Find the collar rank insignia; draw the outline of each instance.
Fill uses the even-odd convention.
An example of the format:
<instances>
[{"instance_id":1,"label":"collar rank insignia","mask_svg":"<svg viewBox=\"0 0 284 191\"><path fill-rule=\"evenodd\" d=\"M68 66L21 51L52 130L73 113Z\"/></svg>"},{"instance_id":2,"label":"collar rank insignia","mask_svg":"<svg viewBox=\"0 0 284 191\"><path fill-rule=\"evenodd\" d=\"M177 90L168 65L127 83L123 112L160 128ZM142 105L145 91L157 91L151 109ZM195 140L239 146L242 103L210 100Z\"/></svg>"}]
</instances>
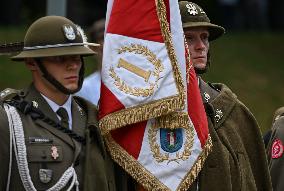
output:
<instances>
[{"instance_id":1,"label":"collar rank insignia","mask_svg":"<svg viewBox=\"0 0 284 191\"><path fill-rule=\"evenodd\" d=\"M273 141L271 152L271 155L272 159L276 159L282 157L283 153L283 145L281 141L282 140L276 139Z\"/></svg>"},{"instance_id":2,"label":"collar rank insignia","mask_svg":"<svg viewBox=\"0 0 284 191\"><path fill-rule=\"evenodd\" d=\"M217 123L223 118L223 113L220 109L216 109L216 113L215 116L214 116Z\"/></svg>"},{"instance_id":3,"label":"collar rank insignia","mask_svg":"<svg viewBox=\"0 0 284 191\"><path fill-rule=\"evenodd\" d=\"M194 5L189 3L189 4L186 5L186 6L188 9L188 13L191 15L197 15L198 13L197 9L196 8Z\"/></svg>"},{"instance_id":4,"label":"collar rank insignia","mask_svg":"<svg viewBox=\"0 0 284 191\"><path fill-rule=\"evenodd\" d=\"M63 30L66 38L71 41L74 40L75 40L76 36L74 28L70 25L66 25L68 24L64 25L63 26Z\"/></svg>"},{"instance_id":5,"label":"collar rank insignia","mask_svg":"<svg viewBox=\"0 0 284 191\"><path fill-rule=\"evenodd\" d=\"M53 171L50 169L39 169L39 176L40 180L42 183L46 183L50 182L50 181L52 178Z\"/></svg>"},{"instance_id":6,"label":"collar rank insignia","mask_svg":"<svg viewBox=\"0 0 284 191\"><path fill-rule=\"evenodd\" d=\"M77 106L77 107L81 116L84 116L84 113L82 108L78 105Z\"/></svg>"},{"instance_id":7,"label":"collar rank insignia","mask_svg":"<svg viewBox=\"0 0 284 191\"><path fill-rule=\"evenodd\" d=\"M32 105L34 108L38 108L38 103L36 101L32 101Z\"/></svg>"},{"instance_id":8,"label":"collar rank insignia","mask_svg":"<svg viewBox=\"0 0 284 191\"><path fill-rule=\"evenodd\" d=\"M59 157L58 148L56 146L52 146L51 149L51 157L55 160Z\"/></svg>"},{"instance_id":9,"label":"collar rank insignia","mask_svg":"<svg viewBox=\"0 0 284 191\"><path fill-rule=\"evenodd\" d=\"M210 96L207 92L204 92L203 96L204 94L204 98L206 102L207 103L208 103L211 97Z\"/></svg>"},{"instance_id":10,"label":"collar rank insignia","mask_svg":"<svg viewBox=\"0 0 284 191\"><path fill-rule=\"evenodd\" d=\"M171 153L178 151L182 146L183 141L183 137L182 130L181 128L175 129L169 129L161 128L160 131L160 138L161 148L165 151Z\"/></svg>"}]
</instances>

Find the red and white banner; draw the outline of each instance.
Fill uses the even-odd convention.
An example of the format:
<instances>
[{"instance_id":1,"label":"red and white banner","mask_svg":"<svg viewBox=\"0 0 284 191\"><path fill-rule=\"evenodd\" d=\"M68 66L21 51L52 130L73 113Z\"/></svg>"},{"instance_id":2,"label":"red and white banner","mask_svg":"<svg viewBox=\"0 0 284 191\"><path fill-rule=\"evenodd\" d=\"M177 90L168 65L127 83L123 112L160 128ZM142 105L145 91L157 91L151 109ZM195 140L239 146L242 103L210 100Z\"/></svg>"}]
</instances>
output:
<instances>
[{"instance_id":1,"label":"red and white banner","mask_svg":"<svg viewBox=\"0 0 284 191\"><path fill-rule=\"evenodd\" d=\"M102 73L102 79L100 105L100 127L104 136L113 159L121 166L141 185L148 190L184 190L188 189L197 176L211 148L211 141L208 133L207 120L201 99L194 69L189 65L185 50L183 33L180 14L177 0L109 0L108 4Z\"/></svg>"}]
</instances>

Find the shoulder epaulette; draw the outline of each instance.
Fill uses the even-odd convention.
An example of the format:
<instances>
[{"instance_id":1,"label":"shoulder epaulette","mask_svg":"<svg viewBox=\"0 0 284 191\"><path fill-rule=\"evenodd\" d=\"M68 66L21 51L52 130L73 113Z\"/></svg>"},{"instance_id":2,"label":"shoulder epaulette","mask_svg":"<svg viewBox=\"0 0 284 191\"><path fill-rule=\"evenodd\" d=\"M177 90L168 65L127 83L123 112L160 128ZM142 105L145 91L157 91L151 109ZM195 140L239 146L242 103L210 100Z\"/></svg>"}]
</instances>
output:
<instances>
[{"instance_id":1,"label":"shoulder epaulette","mask_svg":"<svg viewBox=\"0 0 284 191\"><path fill-rule=\"evenodd\" d=\"M20 91L15 89L7 88L3 90L0 92L0 100L3 101L10 100L14 97L19 94Z\"/></svg>"},{"instance_id":2,"label":"shoulder epaulette","mask_svg":"<svg viewBox=\"0 0 284 191\"><path fill-rule=\"evenodd\" d=\"M284 107L281 107L277 109L274 114L273 121L273 122L277 121L280 117L284 116Z\"/></svg>"}]
</instances>

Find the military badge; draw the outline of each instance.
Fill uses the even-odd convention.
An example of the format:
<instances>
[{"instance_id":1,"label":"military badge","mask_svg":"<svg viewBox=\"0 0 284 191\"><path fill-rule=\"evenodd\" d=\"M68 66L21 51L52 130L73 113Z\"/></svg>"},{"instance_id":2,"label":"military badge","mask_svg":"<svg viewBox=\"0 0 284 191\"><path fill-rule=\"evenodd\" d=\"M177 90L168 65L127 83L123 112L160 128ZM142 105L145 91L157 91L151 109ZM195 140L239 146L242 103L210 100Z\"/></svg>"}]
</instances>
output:
<instances>
[{"instance_id":1,"label":"military badge","mask_svg":"<svg viewBox=\"0 0 284 191\"><path fill-rule=\"evenodd\" d=\"M217 123L223 118L223 112L219 109L217 109L216 112L215 116L214 116Z\"/></svg>"},{"instance_id":2,"label":"military badge","mask_svg":"<svg viewBox=\"0 0 284 191\"><path fill-rule=\"evenodd\" d=\"M194 5L189 3L189 4L186 5L186 6L188 9L188 13L191 15L197 15L198 13L197 9L196 8Z\"/></svg>"},{"instance_id":3,"label":"military badge","mask_svg":"<svg viewBox=\"0 0 284 191\"><path fill-rule=\"evenodd\" d=\"M55 160L59 157L58 148L56 146L52 146L51 149L51 157Z\"/></svg>"},{"instance_id":4,"label":"military badge","mask_svg":"<svg viewBox=\"0 0 284 191\"><path fill-rule=\"evenodd\" d=\"M161 128L160 131L160 138L161 148L165 151L171 153L178 151L182 146L183 141L182 130L181 128L177 129L169 129Z\"/></svg>"},{"instance_id":5,"label":"military badge","mask_svg":"<svg viewBox=\"0 0 284 191\"><path fill-rule=\"evenodd\" d=\"M39 169L39 176L40 180L42 183L46 183L50 182L52 178L52 174L53 174L51 169Z\"/></svg>"},{"instance_id":6,"label":"military badge","mask_svg":"<svg viewBox=\"0 0 284 191\"><path fill-rule=\"evenodd\" d=\"M77 107L81 116L84 116L84 113L82 108L78 105L77 106Z\"/></svg>"},{"instance_id":7,"label":"military badge","mask_svg":"<svg viewBox=\"0 0 284 191\"><path fill-rule=\"evenodd\" d=\"M271 152L271 156L274 160L275 159L282 157L283 153L283 145L281 141L282 140L277 139L273 141Z\"/></svg>"},{"instance_id":8,"label":"military badge","mask_svg":"<svg viewBox=\"0 0 284 191\"><path fill-rule=\"evenodd\" d=\"M71 25L63 25L63 31L65 35L65 37L69 40L75 40L76 36L74 29Z\"/></svg>"},{"instance_id":9,"label":"military badge","mask_svg":"<svg viewBox=\"0 0 284 191\"><path fill-rule=\"evenodd\" d=\"M32 101L32 104L34 108L38 108L38 103L36 101Z\"/></svg>"},{"instance_id":10,"label":"military badge","mask_svg":"<svg viewBox=\"0 0 284 191\"><path fill-rule=\"evenodd\" d=\"M208 103L211 97L210 96L207 92L204 92L204 98L207 103Z\"/></svg>"}]
</instances>

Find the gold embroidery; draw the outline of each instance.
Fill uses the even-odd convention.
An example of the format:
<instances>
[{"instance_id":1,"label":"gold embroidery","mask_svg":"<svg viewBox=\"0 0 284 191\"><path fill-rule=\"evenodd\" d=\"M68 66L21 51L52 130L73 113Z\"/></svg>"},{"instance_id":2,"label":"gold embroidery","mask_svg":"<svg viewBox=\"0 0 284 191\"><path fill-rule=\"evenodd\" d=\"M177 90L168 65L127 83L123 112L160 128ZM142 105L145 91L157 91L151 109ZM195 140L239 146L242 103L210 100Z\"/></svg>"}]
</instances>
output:
<instances>
[{"instance_id":1,"label":"gold embroidery","mask_svg":"<svg viewBox=\"0 0 284 191\"><path fill-rule=\"evenodd\" d=\"M128 52L136 54L140 54L146 57L147 60L153 64L155 68L153 72L153 77L154 75L156 79L154 83L149 83L149 87L145 88L131 87L128 85L117 76L113 67L110 67L109 71L111 76L115 81L114 83L117 88L127 94L129 94L135 96L149 97L149 96L153 95L155 87L156 86L158 86L158 81L160 78L160 73L164 70L164 66L162 64L160 59L157 59L156 55L145 46L137 44L132 44L129 46L124 46L118 49L118 54L120 54ZM151 73L150 71L146 72L140 68L134 65L129 63L122 59L120 59L119 62L118 67L123 67L136 74L144 78L147 83Z\"/></svg>"},{"instance_id":2,"label":"gold embroidery","mask_svg":"<svg viewBox=\"0 0 284 191\"><path fill-rule=\"evenodd\" d=\"M190 55L189 48L185 37L184 35L185 50L187 55L186 60L186 77L188 85L190 81L190 71L193 65L190 61Z\"/></svg>"},{"instance_id":3,"label":"gold embroidery","mask_svg":"<svg viewBox=\"0 0 284 191\"><path fill-rule=\"evenodd\" d=\"M189 127L187 126L192 125L190 120L189 119L188 114L184 112L175 112L177 113L172 113L167 115L156 118L157 122L158 125L159 123L159 127L161 127L173 129L184 127Z\"/></svg>"},{"instance_id":4,"label":"gold embroidery","mask_svg":"<svg viewBox=\"0 0 284 191\"><path fill-rule=\"evenodd\" d=\"M105 138L107 147L114 161L117 163L127 172L139 183L147 190L158 191L169 191L171 190L162 183L152 174L147 170L134 158L130 155L118 144L114 141L110 134L105 136ZM190 186L196 178L202 167L206 159L212 148L212 142L210 136L209 136L205 144L202 152L199 156L195 163L180 184L177 189L177 191L186 191Z\"/></svg>"},{"instance_id":5,"label":"gold embroidery","mask_svg":"<svg viewBox=\"0 0 284 191\"><path fill-rule=\"evenodd\" d=\"M110 67L109 72L110 72L110 76L115 80L115 84L118 88L120 90L127 94L133 95L134 96L138 96L147 97L152 95L154 91L155 84L150 83L150 84L149 88L136 88L138 87L133 88L129 86L118 77L115 72L113 67Z\"/></svg>"},{"instance_id":6,"label":"gold embroidery","mask_svg":"<svg viewBox=\"0 0 284 191\"><path fill-rule=\"evenodd\" d=\"M103 118L99 121L99 126L101 130L103 135L109 133L109 131L134 123L143 121L147 120L151 118L155 118L166 114L171 113L181 108L182 103L179 101L181 101L178 96L173 96L166 98L155 101L149 102L151 103L144 104L134 107L129 108L122 111L114 112L109 114Z\"/></svg>"},{"instance_id":7,"label":"gold embroidery","mask_svg":"<svg viewBox=\"0 0 284 191\"><path fill-rule=\"evenodd\" d=\"M121 58L120 58L118 66L118 68L122 67L129 71L134 73L139 76L145 79L145 82L148 82L151 72L152 71L145 71L142 69L128 62Z\"/></svg>"},{"instance_id":8,"label":"gold embroidery","mask_svg":"<svg viewBox=\"0 0 284 191\"><path fill-rule=\"evenodd\" d=\"M185 113L176 113L171 115L165 116L167 118L164 122L161 116L159 120L154 121L149 129L148 133L148 137L151 150L156 161L160 163L166 161L168 161L168 163L173 162L173 161L179 163L179 159L184 161L188 159L191 153L191 149L193 145L194 139L194 128L192 123L189 119L188 115ZM184 144L184 150L182 153L178 152L176 152L176 156L174 158L170 158L169 153L161 154L159 145L157 143L156 137L157 133L160 128L168 128L173 129L178 128L182 128L185 130L186 138ZM185 124L182 127L181 124ZM179 122L184 121L181 123ZM171 121L176 121L174 122Z\"/></svg>"},{"instance_id":9,"label":"gold embroidery","mask_svg":"<svg viewBox=\"0 0 284 191\"><path fill-rule=\"evenodd\" d=\"M185 101L186 90L183 81L182 77L177 60L177 56L176 56L172 40L168 22L167 21L166 8L163 0L156 0L156 7L160 24L162 34L168 53L172 66L176 82L180 97L184 104L186 100Z\"/></svg>"},{"instance_id":10,"label":"gold embroidery","mask_svg":"<svg viewBox=\"0 0 284 191\"><path fill-rule=\"evenodd\" d=\"M105 138L107 147L111 154L113 160L115 161L127 172L147 190L158 191L162 191L160 190L166 191L170 191L170 189L168 188L163 184L152 174L146 169L134 158L130 155L123 149L122 150L121 146L114 141L110 134L108 134Z\"/></svg>"},{"instance_id":11,"label":"gold embroidery","mask_svg":"<svg viewBox=\"0 0 284 191\"><path fill-rule=\"evenodd\" d=\"M186 191L194 181L197 177L202 168L207 157L211 151L212 149L212 141L210 135L208 135L208 138L205 144L201 154L200 154L198 158L195 162L195 163L190 170L183 180L181 184L178 186L177 191Z\"/></svg>"},{"instance_id":12,"label":"gold embroidery","mask_svg":"<svg viewBox=\"0 0 284 191\"><path fill-rule=\"evenodd\" d=\"M157 59L156 55L145 46L137 44L132 44L129 46L125 46L120 48L118 51L119 54L127 52L134 52L136 54L141 54L146 57L148 61L152 63L155 67L153 74L156 78L159 78L160 73L164 70L164 66L162 64L160 59Z\"/></svg>"}]
</instances>

